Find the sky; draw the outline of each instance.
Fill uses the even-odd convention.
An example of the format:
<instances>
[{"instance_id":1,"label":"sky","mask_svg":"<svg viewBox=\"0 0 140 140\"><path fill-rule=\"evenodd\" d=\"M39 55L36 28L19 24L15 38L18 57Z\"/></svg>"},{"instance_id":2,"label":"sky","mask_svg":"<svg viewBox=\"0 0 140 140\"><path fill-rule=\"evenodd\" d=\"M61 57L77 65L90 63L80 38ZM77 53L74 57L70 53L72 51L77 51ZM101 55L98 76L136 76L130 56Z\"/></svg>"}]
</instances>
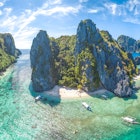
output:
<instances>
[{"instance_id":1,"label":"sky","mask_svg":"<svg viewBox=\"0 0 140 140\"><path fill-rule=\"evenodd\" d=\"M78 25L81 20L90 19L94 22L99 30L107 30L112 36L115 40L120 35L126 35L138 40L140 39L140 0L0 0L0 33L10 33L13 35L15 42L17 48L22 49L30 49L31 47L33 38L35 37L40 30L46 30L50 37L58 37L62 35L71 35L76 34Z\"/></svg>"}]
</instances>

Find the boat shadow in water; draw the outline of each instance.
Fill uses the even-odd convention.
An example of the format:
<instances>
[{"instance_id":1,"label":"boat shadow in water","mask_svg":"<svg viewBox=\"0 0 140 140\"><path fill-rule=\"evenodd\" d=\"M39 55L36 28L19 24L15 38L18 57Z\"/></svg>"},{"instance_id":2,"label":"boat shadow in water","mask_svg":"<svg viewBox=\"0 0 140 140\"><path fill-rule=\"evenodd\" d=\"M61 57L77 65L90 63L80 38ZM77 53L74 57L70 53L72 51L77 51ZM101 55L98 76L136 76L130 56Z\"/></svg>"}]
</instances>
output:
<instances>
[{"instance_id":1,"label":"boat shadow in water","mask_svg":"<svg viewBox=\"0 0 140 140\"><path fill-rule=\"evenodd\" d=\"M30 94L34 97L34 101L35 103L39 102L43 102L42 103L47 105L47 104L51 106L52 107L54 107L58 105L59 103L60 105L61 100L60 96L59 91L55 91L57 92L57 96L54 96L50 94L47 94L47 91L43 92L35 92L32 86L32 83L30 83L29 88ZM49 90L48 92L50 92Z\"/></svg>"}]
</instances>

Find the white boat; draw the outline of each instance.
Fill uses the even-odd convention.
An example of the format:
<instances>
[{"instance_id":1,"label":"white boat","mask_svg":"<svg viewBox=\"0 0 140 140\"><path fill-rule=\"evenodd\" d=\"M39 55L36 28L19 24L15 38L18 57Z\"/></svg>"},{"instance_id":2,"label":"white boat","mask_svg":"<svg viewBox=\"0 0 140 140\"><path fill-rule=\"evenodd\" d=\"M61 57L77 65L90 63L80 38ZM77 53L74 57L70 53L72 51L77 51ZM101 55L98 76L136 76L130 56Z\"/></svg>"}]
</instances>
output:
<instances>
[{"instance_id":1,"label":"white boat","mask_svg":"<svg viewBox=\"0 0 140 140\"><path fill-rule=\"evenodd\" d=\"M102 98L106 100L109 98L105 95L101 95Z\"/></svg>"},{"instance_id":2,"label":"white boat","mask_svg":"<svg viewBox=\"0 0 140 140\"><path fill-rule=\"evenodd\" d=\"M140 123L136 121L136 118L127 116L126 117L122 117L122 119L126 122L133 124L140 124Z\"/></svg>"},{"instance_id":3,"label":"white boat","mask_svg":"<svg viewBox=\"0 0 140 140\"><path fill-rule=\"evenodd\" d=\"M40 101L42 97L43 96L39 95L35 98L35 102L39 101L39 99Z\"/></svg>"},{"instance_id":4,"label":"white boat","mask_svg":"<svg viewBox=\"0 0 140 140\"><path fill-rule=\"evenodd\" d=\"M82 102L82 104L87 110L92 111L91 107L85 102Z\"/></svg>"}]
</instances>

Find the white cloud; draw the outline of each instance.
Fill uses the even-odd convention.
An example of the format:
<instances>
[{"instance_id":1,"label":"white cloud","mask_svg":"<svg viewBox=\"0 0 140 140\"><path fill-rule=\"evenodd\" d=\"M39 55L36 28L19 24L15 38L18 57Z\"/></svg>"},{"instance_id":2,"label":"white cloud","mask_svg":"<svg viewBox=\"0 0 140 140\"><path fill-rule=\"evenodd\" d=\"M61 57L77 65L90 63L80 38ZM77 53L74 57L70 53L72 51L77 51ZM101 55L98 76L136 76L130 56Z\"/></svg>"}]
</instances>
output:
<instances>
[{"instance_id":1,"label":"white cloud","mask_svg":"<svg viewBox=\"0 0 140 140\"><path fill-rule=\"evenodd\" d=\"M128 6L129 4L130 8L131 8L136 5L140 5L140 1L138 0L129 0L127 3Z\"/></svg>"},{"instance_id":2,"label":"white cloud","mask_svg":"<svg viewBox=\"0 0 140 140\"><path fill-rule=\"evenodd\" d=\"M138 0L129 0L127 4L126 5L126 9L128 9L128 11L135 15L139 15L140 13L140 1Z\"/></svg>"},{"instance_id":3,"label":"white cloud","mask_svg":"<svg viewBox=\"0 0 140 140\"><path fill-rule=\"evenodd\" d=\"M94 13L92 14L97 13L101 11L104 11L104 8L100 7L94 7L96 8L88 9L88 11L86 12L90 13Z\"/></svg>"},{"instance_id":4,"label":"white cloud","mask_svg":"<svg viewBox=\"0 0 140 140\"><path fill-rule=\"evenodd\" d=\"M18 36L17 34L13 34L13 36L16 41L15 42L16 46L18 46L20 48L24 48L25 49L30 48L32 43L33 37L32 35L38 34L36 33L40 30L37 28L29 27L25 27L27 28L23 28L25 29L23 30L18 33Z\"/></svg>"},{"instance_id":5,"label":"white cloud","mask_svg":"<svg viewBox=\"0 0 140 140\"><path fill-rule=\"evenodd\" d=\"M1 22L0 27L6 27L9 31L13 31L15 27L17 17L15 16L10 16L12 17L7 17L6 19Z\"/></svg>"},{"instance_id":6,"label":"white cloud","mask_svg":"<svg viewBox=\"0 0 140 140\"><path fill-rule=\"evenodd\" d=\"M140 24L140 20L136 18L127 18L122 21L135 24Z\"/></svg>"},{"instance_id":7,"label":"white cloud","mask_svg":"<svg viewBox=\"0 0 140 140\"><path fill-rule=\"evenodd\" d=\"M136 8L135 7L134 14L135 15L139 15L140 13L140 9Z\"/></svg>"},{"instance_id":8,"label":"white cloud","mask_svg":"<svg viewBox=\"0 0 140 140\"><path fill-rule=\"evenodd\" d=\"M25 9L25 13L28 15L30 15L32 12L33 11L29 9ZM23 12L23 14L24 14L24 13Z\"/></svg>"},{"instance_id":9,"label":"white cloud","mask_svg":"<svg viewBox=\"0 0 140 140\"><path fill-rule=\"evenodd\" d=\"M89 1L87 0L79 0L80 3L87 2Z\"/></svg>"},{"instance_id":10,"label":"white cloud","mask_svg":"<svg viewBox=\"0 0 140 140\"><path fill-rule=\"evenodd\" d=\"M61 16L70 14L74 14L78 13L81 8L80 4L79 6L75 7L67 6L63 7L65 6L61 7L63 6L59 6L52 8L51 8L47 10L43 10L39 11L41 13L39 14L45 15L52 16L50 15L57 14L61 14Z\"/></svg>"},{"instance_id":11,"label":"white cloud","mask_svg":"<svg viewBox=\"0 0 140 140\"><path fill-rule=\"evenodd\" d=\"M132 12L136 6L135 2L133 0L129 0L127 4L126 3L126 8L130 11Z\"/></svg>"},{"instance_id":12,"label":"white cloud","mask_svg":"<svg viewBox=\"0 0 140 140\"><path fill-rule=\"evenodd\" d=\"M21 13L19 13L15 15L14 16L12 11L15 10L9 7L5 8L0 12L2 12L6 14L0 18L0 29L2 29L1 31L11 32L14 37L16 45L19 48L29 48L31 47L31 43L33 38L37 33L39 29L36 27L31 27L30 24L37 19L39 15L47 16L58 15L55 17L64 16L65 16L69 14L77 14L82 7L83 6L79 5L75 6L75 7L67 5L60 5L62 1L63 0L53 0L55 1L50 0L46 2L40 7L35 9L37 10L26 9Z\"/></svg>"},{"instance_id":13,"label":"white cloud","mask_svg":"<svg viewBox=\"0 0 140 140\"><path fill-rule=\"evenodd\" d=\"M2 15L3 14L1 10L0 11L0 15Z\"/></svg>"},{"instance_id":14,"label":"white cloud","mask_svg":"<svg viewBox=\"0 0 140 140\"><path fill-rule=\"evenodd\" d=\"M100 12L96 9L90 9L89 8L88 13L97 13Z\"/></svg>"},{"instance_id":15,"label":"white cloud","mask_svg":"<svg viewBox=\"0 0 140 140\"><path fill-rule=\"evenodd\" d=\"M110 14L115 15L123 16L132 15L132 16L139 15L140 13L140 1L138 0L128 0L127 2L122 4L110 3L105 3L104 6L109 12Z\"/></svg>"},{"instance_id":16,"label":"white cloud","mask_svg":"<svg viewBox=\"0 0 140 140\"><path fill-rule=\"evenodd\" d=\"M3 2L0 2L0 7L1 7L5 4Z\"/></svg>"},{"instance_id":17,"label":"white cloud","mask_svg":"<svg viewBox=\"0 0 140 140\"><path fill-rule=\"evenodd\" d=\"M127 22L135 24L140 24L140 0L130 0L126 1L127 2L121 4L111 3L105 3L104 6L109 12L111 14L115 16L121 16L124 22Z\"/></svg>"},{"instance_id":18,"label":"white cloud","mask_svg":"<svg viewBox=\"0 0 140 140\"><path fill-rule=\"evenodd\" d=\"M6 16L10 15L13 9L11 8L4 8L3 10Z\"/></svg>"},{"instance_id":19,"label":"white cloud","mask_svg":"<svg viewBox=\"0 0 140 140\"><path fill-rule=\"evenodd\" d=\"M117 13L118 5L114 3L105 3L104 6L109 10L111 14L116 15Z\"/></svg>"},{"instance_id":20,"label":"white cloud","mask_svg":"<svg viewBox=\"0 0 140 140\"><path fill-rule=\"evenodd\" d=\"M49 0L49 4L54 5L63 3L62 2L62 0Z\"/></svg>"}]
</instances>

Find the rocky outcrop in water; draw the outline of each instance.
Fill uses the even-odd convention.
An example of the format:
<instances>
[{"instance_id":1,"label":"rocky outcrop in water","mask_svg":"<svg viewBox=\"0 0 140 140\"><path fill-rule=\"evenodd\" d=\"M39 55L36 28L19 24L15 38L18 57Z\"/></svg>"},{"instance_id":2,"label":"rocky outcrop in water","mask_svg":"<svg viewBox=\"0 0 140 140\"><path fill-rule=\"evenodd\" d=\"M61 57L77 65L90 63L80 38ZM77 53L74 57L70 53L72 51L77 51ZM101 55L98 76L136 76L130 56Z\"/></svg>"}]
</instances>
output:
<instances>
[{"instance_id":1,"label":"rocky outcrop in water","mask_svg":"<svg viewBox=\"0 0 140 140\"><path fill-rule=\"evenodd\" d=\"M123 51L117 43L107 31L103 31L99 32L94 23L90 20L83 20L85 21L81 21L78 27L77 32L77 40L75 50L77 78L80 85L90 90L94 90L98 88L103 87L121 97L128 96L132 94L132 90L130 87L130 80L133 73L135 73L135 69L134 65L132 61L128 56L128 54Z\"/></svg>"},{"instance_id":2,"label":"rocky outcrop in water","mask_svg":"<svg viewBox=\"0 0 140 140\"><path fill-rule=\"evenodd\" d=\"M138 51L138 47L139 49L137 41L134 39L130 37L124 35L120 35L117 40L118 44L121 46L124 51L131 53Z\"/></svg>"},{"instance_id":3,"label":"rocky outcrop in water","mask_svg":"<svg viewBox=\"0 0 140 140\"><path fill-rule=\"evenodd\" d=\"M48 36L46 32L41 30L34 39L31 47L30 56L32 72L32 76L31 78L33 87L35 91L43 91L48 90L54 87L56 78L55 76L56 74L54 63L54 59L52 53L50 45L50 41Z\"/></svg>"},{"instance_id":4,"label":"rocky outcrop in water","mask_svg":"<svg viewBox=\"0 0 140 140\"><path fill-rule=\"evenodd\" d=\"M0 71L3 71L10 65L14 62L15 62L17 57L21 54L20 50L16 49L15 45L14 40L11 34L7 33L3 34L0 34Z\"/></svg>"}]
</instances>

